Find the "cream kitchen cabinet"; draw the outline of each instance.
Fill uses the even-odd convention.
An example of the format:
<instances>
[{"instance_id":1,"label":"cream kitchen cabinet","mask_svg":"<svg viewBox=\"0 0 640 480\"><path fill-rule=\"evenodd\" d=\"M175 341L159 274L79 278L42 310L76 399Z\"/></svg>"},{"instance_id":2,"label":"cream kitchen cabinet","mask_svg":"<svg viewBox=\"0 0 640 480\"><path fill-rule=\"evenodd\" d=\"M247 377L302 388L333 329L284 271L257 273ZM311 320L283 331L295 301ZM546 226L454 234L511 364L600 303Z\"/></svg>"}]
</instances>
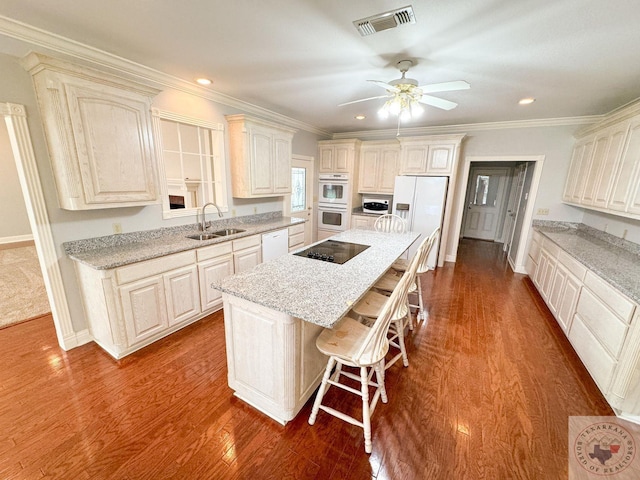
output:
<instances>
[{"instance_id":1,"label":"cream kitchen cabinet","mask_svg":"<svg viewBox=\"0 0 640 480\"><path fill-rule=\"evenodd\" d=\"M234 268L233 249L232 242L225 242L223 243L200 248L197 251L198 271L200 287L200 291L201 307L203 311L222 308L222 293L210 287L212 282L234 274Z\"/></svg>"},{"instance_id":2,"label":"cream kitchen cabinet","mask_svg":"<svg viewBox=\"0 0 640 480\"><path fill-rule=\"evenodd\" d=\"M358 192L362 193L385 194L393 194L395 182L395 178L398 173L398 167L400 152L400 144L396 141L391 142L385 141L383 142L363 142L360 150Z\"/></svg>"},{"instance_id":3,"label":"cream kitchen cabinet","mask_svg":"<svg viewBox=\"0 0 640 480\"><path fill-rule=\"evenodd\" d=\"M233 251L234 273L239 273L250 269L262 262L261 239L261 235L253 235L253 236L241 238L233 241Z\"/></svg>"},{"instance_id":4,"label":"cream kitchen cabinet","mask_svg":"<svg viewBox=\"0 0 640 480\"><path fill-rule=\"evenodd\" d=\"M399 138L402 149L399 171L399 175L431 175L436 176L441 175L445 176L452 175L458 159L460 144L464 135L443 135L439 136L411 137Z\"/></svg>"},{"instance_id":5,"label":"cream kitchen cabinet","mask_svg":"<svg viewBox=\"0 0 640 480\"><path fill-rule=\"evenodd\" d=\"M571 162L563 194L563 202L599 211L631 218L640 218L640 114L631 115L636 109L629 112L618 113L619 120L607 123L576 142L573 150Z\"/></svg>"},{"instance_id":6,"label":"cream kitchen cabinet","mask_svg":"<svg viewBox=\"0 0 640 480\"><path fill-rule=\"evenodd\" d=\"M364 215L360 215L354 214L351 218L351 229L358 229L373 230L375 221L377 217L375 217Z\"/></svg>"},{"instance_id":7,"label":"cream kitchen cabinet","mask_svg":"<svg viewBox=\"0 0 640 480\"><path fill-rule=\"evenodd\" d=\"M533 229L526 262L526 269L527 273L532 280L534 279L536 270L539 263L542 243L543 243L543 238L541 234Z\"/></svg>"},{"instance_id":8,"label":"cream kitchen cabinet","mask_svg":"<svg viewBox=\"0 0 640 480\"><path fill-rule=\"evenodd\" d=\"M58 195L60 207L69 210L82 210L146 205L158 202L156 163L150 108L151 99L160 91L142 84L85 67L81 67L31 52L22 62L32 76L39 104Z\"/></svg>"},{"instance_id":9,"label":"cream kitchen cabinet","mask_svg":"<svg viewBox=\"0 0 640 480\"><path fill-rule=\"evenodd\" d=\"M563 251L559 251L557 255L556 265L548 297L548 305L565 334L569 330L576 308L582 286L582 282L586 273L586 268Z\"/></svg>"},{"instance_id":10,"label":"cream kitchen cabinet","mask_svg":"<svg viewBox=\"0 0 640 480\"><path fill-rule=\"evenodd\" d=\"M291 193L291 147L293 135L297 130L245 115L231 115L225 117L229 125L229 137L233 196L239 198L254 198L279 196Z\"/></svg>"},{"instance_id":11,"label":"cream kitchen cabinet","mask_svg":"<svg viewBox=\"0 0 640 480\"><path fill-rule=\"evenodd\" d=\"M298 249L303 247L305 244L305 231L306 227L305 223L300 223L295 225L288 227L288 237L289 235L288 244L288 251L291 252Z\"/></svg>"},{"instance_id":12,"label":"cream kitchen cabinet","mask_svg":"<svg viewBox=\"0 0 640 480\"><path fill-rule=\"evenodd\" d=\"M327 140L318 142L319 168L319 173L339 173L352 174L356 173L356 166L359 155L361 141L354 139L347 139L343 140Z\"/></svg>"}]
</instances>

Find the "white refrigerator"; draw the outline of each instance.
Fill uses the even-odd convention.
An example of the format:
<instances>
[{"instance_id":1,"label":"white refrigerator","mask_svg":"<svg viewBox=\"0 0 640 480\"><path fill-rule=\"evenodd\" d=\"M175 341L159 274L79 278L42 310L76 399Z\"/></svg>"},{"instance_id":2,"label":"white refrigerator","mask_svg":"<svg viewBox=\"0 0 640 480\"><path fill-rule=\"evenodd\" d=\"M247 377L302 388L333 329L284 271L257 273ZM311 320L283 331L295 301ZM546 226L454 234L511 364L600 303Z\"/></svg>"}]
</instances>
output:
<instances>
[{"instance_id":1,"label":"white refrigerator","mask_svg":"<svg viewBox=\"0 0 640 480\"><path fill-rule=\"evenodd\" d=\"M448 182L448 177L396 176L395 183L392 213L402 217L407 223L407 230L421 233L421 237L409 248L407 258L412 258L422 240L428 236L437 228L442 226ZM429 255L427 263L430 269L435 269L437 265L440 238L439 236Z\"/></svg>"}]
</instances>

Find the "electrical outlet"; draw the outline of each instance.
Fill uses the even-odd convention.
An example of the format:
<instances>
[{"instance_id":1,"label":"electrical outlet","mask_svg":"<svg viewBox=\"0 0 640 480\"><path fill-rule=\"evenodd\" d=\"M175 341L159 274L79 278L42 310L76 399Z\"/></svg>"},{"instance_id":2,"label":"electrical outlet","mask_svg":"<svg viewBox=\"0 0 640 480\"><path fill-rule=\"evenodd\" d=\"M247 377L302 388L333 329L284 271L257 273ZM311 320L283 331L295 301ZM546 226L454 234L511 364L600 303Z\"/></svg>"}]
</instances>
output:
<instances>
[{"instance_id":1,"label":"electrical outlet","mask_svg":"<svg viewBox=\"0 0 640 480\"><path fill-rule=\"evenodd\" d=\"M231 211L231 216L234 217L236 216L236 211L237 210L233 209Z\"/></svg>"},{"instance_id":2,"label":"electrical outlet","mask_svg":"<svg viewBox=\"0 0 640 480\"><path fill-rule=\"evenodd\" d=\"M115 234L121 234L122 232L122 227L120 223L113 223L112 226L114 235Z\"/></svg>"},{"instance_id":3,"label":"electrical outlet","mask_svg":"<svg viewBox=\"0 0 640 480\"><path fill-rule=\"evenodd\" d=\"M548 215L549 213L549 209L547 208L539 208L537 211L537 215Z\"/></svg>"}]
</instances>

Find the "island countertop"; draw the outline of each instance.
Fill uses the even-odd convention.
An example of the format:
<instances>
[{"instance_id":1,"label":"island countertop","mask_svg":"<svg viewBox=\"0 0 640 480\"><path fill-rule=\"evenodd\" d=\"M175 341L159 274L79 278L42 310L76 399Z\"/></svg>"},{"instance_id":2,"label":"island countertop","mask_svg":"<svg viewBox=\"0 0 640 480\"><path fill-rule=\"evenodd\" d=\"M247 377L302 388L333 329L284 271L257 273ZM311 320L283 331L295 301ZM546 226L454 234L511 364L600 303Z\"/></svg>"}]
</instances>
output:
<instances>
[{"instance_id":1,"label":"island countertop","mask_svg":"<svg viewBox=\"0 0 640 480\"><path fill-rule=\"evenodd\" d=\"M410 231L402 234L377 232L369 230L350 230L330 238L334 240L369 245L369 248L342 265L289 254L256 266L252 270L224 278L211 284L212 288L323 327L331 327L341 319L351 308L386 271L391 265L421 234Z\"/></svg>"}]
</instances>

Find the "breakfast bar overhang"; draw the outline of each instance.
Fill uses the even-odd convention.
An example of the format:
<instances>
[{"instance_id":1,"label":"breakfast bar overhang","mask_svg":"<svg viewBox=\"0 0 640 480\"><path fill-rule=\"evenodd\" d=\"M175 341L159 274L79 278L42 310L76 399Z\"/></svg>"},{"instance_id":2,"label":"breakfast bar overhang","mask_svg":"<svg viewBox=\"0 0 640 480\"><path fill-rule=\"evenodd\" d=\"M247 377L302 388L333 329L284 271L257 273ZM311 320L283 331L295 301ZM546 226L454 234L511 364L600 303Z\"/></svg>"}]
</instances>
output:
<instances>
[{"instance_id":1,"label":"breakfast bar overhang","mask_svg":"<svg viewBox=\"0 0 640 480\"><path fill-rule=\"evenodd\" d=\"M224 315L228 374L228 383L236 396L283 424L293 419L320 383L327 358L316 349L315 341L322 329L333 327L407 249L420 237L418 233L385 233L366 230L350 230L334 236L332 240L370 246L345 263L341 264L290 254L259 265L249 271L222 279L210 286L223 292Z\"/></svg>"}]
</instances>

